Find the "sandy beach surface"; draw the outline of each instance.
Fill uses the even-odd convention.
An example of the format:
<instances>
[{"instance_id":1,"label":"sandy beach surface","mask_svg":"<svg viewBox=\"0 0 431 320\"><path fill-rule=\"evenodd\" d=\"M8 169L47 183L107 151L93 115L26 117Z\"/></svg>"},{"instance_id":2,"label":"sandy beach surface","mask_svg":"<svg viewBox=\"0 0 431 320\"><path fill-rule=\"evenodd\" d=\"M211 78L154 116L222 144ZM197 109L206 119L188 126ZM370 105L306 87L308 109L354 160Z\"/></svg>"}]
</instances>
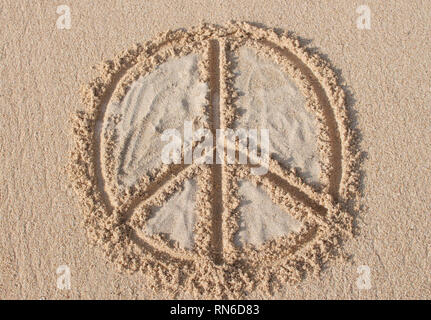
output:
<instances>
[{"instance_id":1,"label":"sandy beach surface","mask_svg":"<svg viewBox=\"0 0 431 320\"><path fill-rule=\"evenodd\" d=\"M56 20L64 13L51 1L28 2L4 0L0 5L1 28L0 33L0 160L2 182L0 186L0 299L160 299L173 297L165 288L154 289L141 272L131 273L117 270L116 265L107 260L100 247L90 245L83 222L83 213L68 173L73 142L72 115L82 108L80 88L101 73L91 67L138 43L153 39L161 32L183 28L188 29L203 22L224 26L232 20L293 32L309 50L319 52L333 67L347 95L347 106L352 116L353 126L358 130L362 155L360 210L355 220L355 236L343 242L342 248L349 257L346 261L330 260L318 276L309 275L297 284L284 283L271 295L259 290L248 292L245 298L314 299L431 299L431 259L429 251L431 219L430 175L431 171L430 80L431 45L428 14L431 4L426 1L374 1L369 3L354 1L266 1L242 0L234 2L194 1L74 1L61 3L71 9L71 28L59 29ZM114 128L119 130L120 150L113 150L118 166L112 165L118 179L106 182L130 188L146 169L157 165L159 135L164 129L182 127L184 119L206 122L205 116L195 116L205 104L206 84L199 79L197 56L191 54L166 63L149 77L137 79L121 103L111 103L106 114L115 116L118 108L126 109L120 122L111 117L99 128L103 134ZM265 101L268 107L263 113L245 112L236 125L246 127L251 124L272 129L271 148L277 151L280 162L302 168L300 176L308 183L319 186L318 147L315 120L306 110L299 89L265 58L256 56L251 49L240 49L238 67L246 70L236 79L236 85L244 94L237 102L247 110ZM243 197L238 210L241 215L240 231L234 239L239 247L247 243L258 245L267 240L291 232L298 233L302 225L292 216L283 217L282 210L267 198L264 191L247 181L240 181L238 193ZM191 231L198 218L192 211L197 196L202 201L202 195L195 190L202 187L202 180L188 179L176 194L160 207L157 198L149 210L149 220L142 234L169 233L172 240L185 250L192 249L197 240ZM167 104L179 99L186 111L180 114L172 110L156 108L157 112L137 108L136 99L147 101L146 105ZM362 13L360 5L368 5L371 15L370 29L358 29L357 20ZM275 117L279 100L299 107L284 117ZM70 289L59 288L58 279L64 276L64 269L70 270ZM195 298L191 292L177 293L176 298ZM167 95L169 87L179 88ZM173 210L181 213L172 218ZM109 162L103 170L110 171Z\"/></svg>"}]
</instances>

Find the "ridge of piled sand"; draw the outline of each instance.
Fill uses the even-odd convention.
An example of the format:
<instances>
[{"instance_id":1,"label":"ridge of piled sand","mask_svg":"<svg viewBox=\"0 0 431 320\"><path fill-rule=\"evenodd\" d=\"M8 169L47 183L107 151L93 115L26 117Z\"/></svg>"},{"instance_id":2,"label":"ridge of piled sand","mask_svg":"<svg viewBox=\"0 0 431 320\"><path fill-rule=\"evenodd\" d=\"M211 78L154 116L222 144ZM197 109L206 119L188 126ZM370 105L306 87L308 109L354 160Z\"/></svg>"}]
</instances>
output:
<instances>
[{"instance_id":1,"label":"ridge of piled sand","mask_svg":"<svg viewBox=\"0 0 431 320\"><path fill-rule=\"evenodd\" d=\"M330 67L315 54L310 54L300 46L298 40L269 29L260 29L245 23L234 23L224 28L204 24L189 31L169 31L156 39L134 47L100 66L101 74L83 90L85 110L79 113L74 121L75 147L71 155L70 175L82 203L89 238L103 248L108 258L122 269L131 272L139 270L148 276L154 288L176 290L181 286L196 295L212 297L238 297L256 288L270 291L286 282L299 282L306 273L318 273L325 263L337 257L342 257L341 240L352 235L352 216L346 211L349 202L355 202L358 195L358 155L355 133L350 127L345 104L345 95ZM248 166L174 165L162 165L125 187L118 184L118 160L114 157L120 133L114 125L122 121L121 114L109 113L108 103L119 104L140 77L148 74L173 57L186 57L192 54L203 55L198 64L199 80L210 87L200 120L202 125L212 130L231 127L239 117L237 110L239 100L235 85L234 63L230 59L231 54L237 54L242 46L254 48L263 57L272 59L293 79L306 100L306 107L317 119L318 145L320 160L319 186L309 186L292 167L282 166L273 158L270 162L268 175L253 176ZM239 247L233 244L239 227L240 213L239 179L245 179L265 190L273 202L303 224L297 231L257 246L250 244ZM172 194L182 189L186 180L197 178L196 210L197 216L193 250L186 250L156 234L144 238L137 230L142 230L151 216L151 208L163 206ZM105 116L111 125L100 125Z\"/></svg>"}]
</instances>

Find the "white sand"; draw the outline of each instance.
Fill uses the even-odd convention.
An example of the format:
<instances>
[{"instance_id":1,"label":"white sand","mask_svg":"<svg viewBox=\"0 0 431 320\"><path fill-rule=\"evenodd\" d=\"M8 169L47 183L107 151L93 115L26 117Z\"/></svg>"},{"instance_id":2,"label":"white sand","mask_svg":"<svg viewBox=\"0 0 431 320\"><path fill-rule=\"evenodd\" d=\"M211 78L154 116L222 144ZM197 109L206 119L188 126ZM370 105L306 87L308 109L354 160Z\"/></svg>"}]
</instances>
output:
<instances>
[{"instance_id":1,"label":"white sand","mask_svg":"<svg viewBox=\"0 0 431 320\"><path fill-rule=\"evenodd\" d=\"M301 223L294 219L292 216L285 212L271 200L266 192L261 187L257 187L248 181L240 181L239 186L239 194L241 198L240 211L241 215L240 220L240 230L236 236L235 243L239 246L249 243L257 246L269 240L294 232L298 232L301 227Z\"/></svg>"},{"instance_id":2,"label":"white sand","mask_svg":"<svg viewBox=\"0 0 431 320\"><path fill-rule=\"evenodd\" d=\"M145 228L145 232L149 234L164 234L168 235L169 239L178 242L180 248L191 249L194 243L193 231L196 219L195 212L194 213L197 188L196 182L193 180L187 180L184 184L184 189L176 193L161 207L152 208L152 215L147 222Z\"/></svg>"},{"instance_id":3,"label":"white sand","mask_svg":"<svg viewBox=\"0 0 431 320\"><path fill-rule=\"evenodd\" d=\"M305 109L305 98L296 85L282 69L276 63L264 57L258 57L255 50L251 48L243 47L240 51L237 70L238 76L235 83L236 87L242 92L238 104L242 115L235 123L235 128L262 129L269 129L270 153L283 165L293 168L298 168L301 176L309 183L317 184L319 180L320 169L319 162L319 155L317 145L317 123L314 116Z\"/></svg>"},{"instance_id":4,"label":"white sand","mask_svg":"<svg viewBox=\"0 0 431 320\"><path fill-rule=\"evenodd\" d=\"M205 102L206 84L199 82L197 69L198 57L192 54L184 57L173 59L161 65L157 69L134 82L120 103L110 103L107 109L108 115L121 115L120 122L107 122L106 128L117 129L118 139L116 154L118 161L118 185L131 186L147 172L162 165L161 158L161 149L166 142L161 142L160 137L163 130L175 128L182 134L184 120L197 120L202 113ZM300 168L303 177L309 182L317 182L319 177L319 167L317 151L316 123L314 118L305 108L305 99L297 87L281 69L277 64L266 58L258 57L254 49L244 47L240 49L237 84L240 91L244 93L239 102L241 116L235 124L236 128L258 129L263 128L269 129L270 139L270 151L284 165ZM240 206L241 217L240 230L235 239L236 245L241 246L248 243L258 246L267 241L299 230L300 224L270 200L267 194L260 188L255 187L245 180L241 184L239 192L243 200ZM153 215L148 221L145 229L148 234L166 234L170 240L177 241L180 247L189 249L193 247L194 208L196 184L187 181L183 190L173 195L164 207L153 210Z\"/></svg>"},{"instance_id":5,"label":"white sand","mask_svg":"<svg viewBox=\"0 0 431 320\"><path fill-rule=\"evenodd\" d=\"M118 162L118 185L133 186L145 174L153 169L158 168L162 165L161 154L161 135L165 129L177 129L182 135L183 131L184 121L197 121L201 115L206 101L205 96L207 92L207 84L200 82L197 67L198 59L196 55L191 54L184 57L172 59L161 65L154 71L140 78L132 84L129 91L120 103L112 103L107 106L107 115L121 115L121 120L117 124L112 121L107 123L105 128L116 128L118 136L117 148L115 156Z\"/></svg>"}]
</instances>

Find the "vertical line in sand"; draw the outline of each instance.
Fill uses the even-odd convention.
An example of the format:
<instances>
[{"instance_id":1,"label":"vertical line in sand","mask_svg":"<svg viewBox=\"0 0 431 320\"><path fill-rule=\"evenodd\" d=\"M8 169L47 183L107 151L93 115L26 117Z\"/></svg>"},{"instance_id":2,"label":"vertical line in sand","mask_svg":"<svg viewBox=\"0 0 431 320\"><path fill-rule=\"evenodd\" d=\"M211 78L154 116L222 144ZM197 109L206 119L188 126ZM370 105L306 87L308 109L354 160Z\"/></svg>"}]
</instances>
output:
<instances>
[{"instance_id":1,"label":"vertical line in sand","mask_svg":"<svg viewBox=\"0 0 431 320\"><path fill-rule=\"evenodd\" d=\"M223 260L222 218L223 208L222 172L222 164L216 164L216 149L214 148L213 154L212 175L212 228L211 244L214 264L221 264ZM211 129L213 136L213 146L216 146L216 130L222 128L223 122L221 118L223 113L222 110L222 104L220 91L221 71L221 63L220 63L223 51L218 40L210 40L208 57L209 61L209 70L210 100L212 112L211 115Z\"/></svg>"}]
</instances>

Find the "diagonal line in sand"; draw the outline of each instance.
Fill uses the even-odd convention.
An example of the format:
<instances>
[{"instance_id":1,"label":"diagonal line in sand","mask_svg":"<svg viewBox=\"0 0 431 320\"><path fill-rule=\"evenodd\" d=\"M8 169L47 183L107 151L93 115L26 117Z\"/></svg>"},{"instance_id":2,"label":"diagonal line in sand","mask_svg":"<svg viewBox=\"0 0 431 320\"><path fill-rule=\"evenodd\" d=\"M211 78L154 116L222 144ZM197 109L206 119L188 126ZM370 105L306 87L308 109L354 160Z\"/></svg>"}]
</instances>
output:
<instances>
[{"instance_id":1,"label":"diagonal line in sand","mask_svg":"<svg viewBox=\"0 0 431 320\"><path fill-rule=\"evenodd\" d=\"M132 270L139 268L153 277L152 283L170 286L174 282L191 290L221 296L221 291L240 296L246 288L259 284L272 286L272 279L283 281L287 279L300 280L298 276L303 264L310 262L310 269L316 270L329 259L330 250L339 245L331 239L340 235L343 227L349 229L348 220L337 201L339 187L345 185L342 174L349 174L350 140L351 136L345 128L342 91L324 64L318 65L320 60L308 55L290 37L282 38L269 31L261 31L246 24L231 25L228 29L203 26L190 33L178 33L187 39L175 44L169 34L161 36L159 40L148 48L124 54L132 60L122 61L123 57L116 58L113 72L91 84L88 98L90 127L84 127L79 152L87 160L84 164L75 159L75 168L79 169L74 178L85 203L90 203L86 211L86 225L94 238L107 244L104 248L108 256L121 266ZM240 169L232 168L231 164L214 165L203 170L194 166L178 165L163 167L152 175L153 179L142 178L138 187L129 189L115 189L109 176L111 167L107 167L108 176L104 176L104 170L100 152L105 150L98 140L101 132L92 127L94 122L103 121L105 114L98 98L110 100L112 84L123 80L123 66L128 71L127 61L135 63L141 59L150 69L164 62L167 55L159 55L158 51L163 43L171 42L169 46L175 55L194 51L202 54L203 47L210 43L208 62L204 68L210 75L202 74L202 79L211 83L209 111L213 117L212 130L230 127L235 117L234 75L231 66L232 61L225 56L226 51L234 51L244 44L244 40L259 44L271 51L271 56L280 61L285 68L298 67L302 71L293 73L302 79L300 73L305 74L304 86L311 86L320 99L313 97L316 108L310 103L312 111L317 111L321 120L331 127L328 133L326 128L323 137L328 146L319 150L328 154L323 180L324 187L320 193L307 185L293 172L285 173L274 164L265 176L246 176L247 166L236 164ZM168 196L178 190L180 183L196 175L208 185L201 212L207 222L202 229L202 248L189 262L188 255L179 250L173 252L157 242L139 235L139 225L145 223L149 206L163 204ZM302 219L304 226L296 236L278 238L256 251L251 250L240 256L230 245L231 231L235 232L238 204L234 185L239 178L253 179L258 183L263 184L274 203L284 206ZM106 211L103 203L112 194L111 200L118 197ZM247 266L247 253L253 260L253 266ZM134 78L132 71L123 85ZM99 189L104 196L101 200L99 194L92 189ZM187 278L184 282L177 280L177 276ZM328 108L329 112L321 112L320 107ZM90 158L96 162L94 172ZM321 262L312 260L317 256L321 257ZM132 216L142 208L141 215ZM300 239L295 244L289 239ZM92 184L86 184L82 176ZM102 177L95 183L93 178Z\"/></svg>"},{"instance_id":2,"label":"diagonal line in sand","mask_svg":"<svg viewBox=\"0 0 431 320\"><path fill-rule=\"evenodd\" d=\"M168 270L169 268L169 261L175 262L179 264L186 264L191 262L192 258L188 258L184 256L180 256L175 254L175 252L172 253L163 251L156 248L157 244L150 243L141 237L135 229L130 228L129 233L130 239L140 248L144 250L148 253L151 253L151 255L159 258L152 260L156 263L162 266Z\"/></svg>"},{"instance_id":3,"label":"diagonal line in sand","mask_svg":"<svg viewBox=\"0 0 431 320\"><path fill-rule=\"evenodd\" d=\"M299 58L289 50L278 45L268 40L261 40L260 42L269 49L275 52L279 55L285 57L293 63L301 72L313 88L313 90L316 94L319 101L319 105L322 109L326 121L325 122L328 128L328 132L330 140L328 142L332 150L332 155L330 161L333 168L330 173L329 189L328 192L336 199L337 199L342 176L342 145L337 121L332 107L327 94L321 85L319 80L310 68Z\"/></svg>"},{"instance_id":4,"label":"diagonal line in sand","mask_svg":"<svg viewBox=\"0 0 431 320\"><path fill-rule=\"evenodd\" d=\"M259 176L248 173L245 177L254 183L261 184L263 185L267 193L271 196L274 192L272 190L276 188L282 190L289 199L290 203L306 211L307 215L316 223L321 226L334 229L344 233L344 230L326 218L328 209L326 206L313 199L308 195L310 191L306 188L304 183L303 186L297 184L293 184L280 174L273 172L271 167L269 171L266 175ZM278 204L284 206L283 202Z\"/></svg>"},{"instance_id":5,"label":"diagonal line in sand","mask_svg":"<svg viewBox=\"0 0 431 320\"><path fill-rule=\"evenodd\" d=\"M102 150L103 146L102 143L103 139L102 125L106 120L106 110L109 103L113 97L118 85L127 74L133 66L137 65L137 61L124 64L118 72L112 75L112 78L107 85L103 94L100 98L100 103L99 101L100 108L97 113L96 123L93 138L95 165L95 172L98 188L106 206L109 211L113 211L113 198L108 189L109 182L107 181L102 162ZM156 52L169 45L173 39L178 39L184 36L179 36L175 35L171 40L165 40L155 44L154 48L151 48L151 52Z\"/></svg>"},{"instance_id":6,"label":"diagonal line in sand","mask_svg":"<svg viewBox=\"0 0 431 320\"><path fill-rule=\"evenodd\" d=\"M148 201L160 191L172 184L179 182L183 182L185 180L180 174L185 172L187 169L192 171L196 170L196 165L187 165L179 164L177 165L172 165L169 170L158 176L155 181L149 184L145 184L137 190L137 195L128 200L126 206L127 209L123 215L124 222L129 221L133 214L135 209L139 206L146 203ZM195 176L197 172L193 172L193 176Z\"/></svg>"},{"instance_id":7,"label":"diagonal line in sand","mask_svg":"<svg viewBox=\"0 0 431 320\"><path fill-rule=\"evenodd\" d=\"M170 170L162 175L147 188L141 189L141 196L137 196L132 199L128 205L128 208L124 215L124 223L128 226L130 239L140 248L155 255L177 261L179 263L189 261L196 258L192 252L180 252L170 247L163 241L153 239L144 235L144 234L127 223L136 214L140 214L135 211L140 206L144 206L162 193L166 199L177 191L173 187L171 192L171 187L185 182L185 180L195 178L198 173L197 166L195 165L175 165L175 170Z\"/></svg>"}]
</instances>

